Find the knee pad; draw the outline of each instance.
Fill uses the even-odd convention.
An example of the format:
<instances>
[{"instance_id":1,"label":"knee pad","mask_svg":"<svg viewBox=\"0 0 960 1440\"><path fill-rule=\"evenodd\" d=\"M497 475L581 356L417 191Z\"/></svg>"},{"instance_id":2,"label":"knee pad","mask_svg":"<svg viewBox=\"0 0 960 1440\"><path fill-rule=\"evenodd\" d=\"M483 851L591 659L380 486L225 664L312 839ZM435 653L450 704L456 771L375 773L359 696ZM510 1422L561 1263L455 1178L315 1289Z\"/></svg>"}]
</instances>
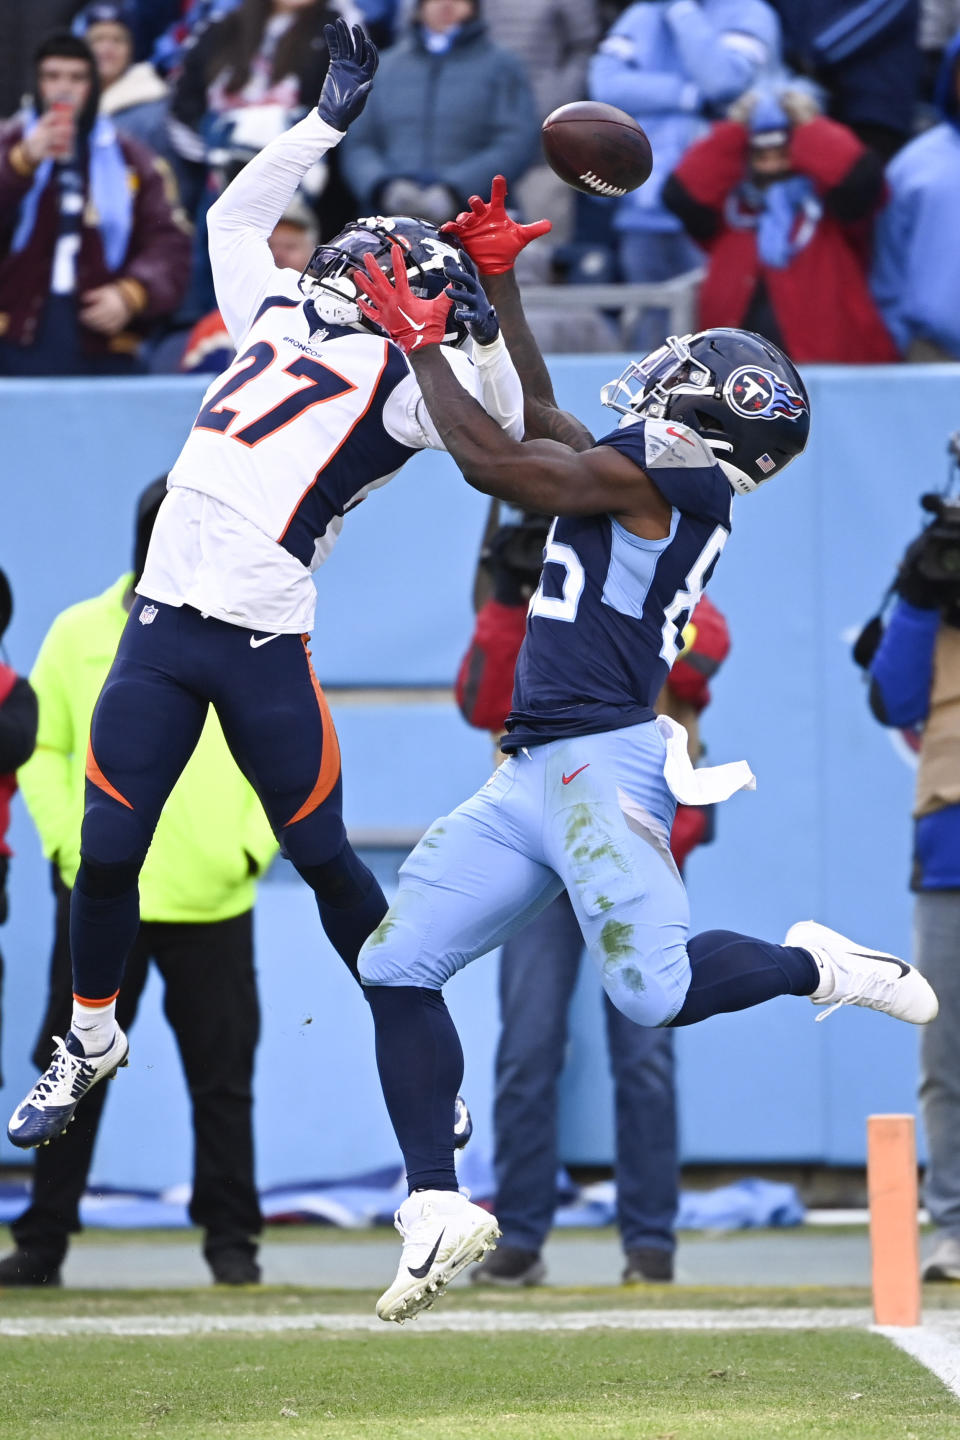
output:
<instances>
[{"instance_id":1,"label":"knee pad","mask_svg":"<svg viewBox=\"0 0 960 1440\"><path fill-rule=\"evenodd\" d=\"M611 1001L626 1018L638 1026L649 1029L655 1029L669 1025L676 1012L660 995L653 999L641 997L623 989L613 990L608 987L607 992Z\"/></svg>"},{"instance_id":2,"label":"knee pad","mask_svg":"<svg viewBox=\"0 0 960 1440\"><path fill-rule=\"evenodd\" d=\"M657 1028L669 1025L682 1004L684 990L662 980L651 965L642 969L634 959L630 958L603 973L601 979L608 998L618 1011L635 1024L647 1028Z\"/></svg>"},{"instance_id":3,"label":"knee pad","mask_svg":"<svg viewBox=\"0 0 960 1440\"><path fill-rule=\"evenodd\" d=\"M319 902L337 909L349 909L361 903L376 882L371 872L356 855L347 841L332 859L317 865L296 865L297 871L315 893Z\"/></svg>"},{"instance_id":4,"label":"knee pad","mask_svg":"<svg viewBox=\"0 0 960 1440\"><path fill-rule=\"evenodd\" d=\"M113 864L101 864L83 857L75 881L75 888L91 899L114 899L136 887L142 861L132 861Z\"/></svg>"},{"instance_id":5,"label":"knee pad","mask_svg":"<svg viewBox=\"0 0 960 1440\"><path fill-rule=\"evenodd\" d=\"M132 867L135 877L142 867L151 842L153 830L151 826L143 823L139 814L123 807L88 783L80 846L82 861L89 867L105 870L112 870Z\"/></svg>"}]
</instances>

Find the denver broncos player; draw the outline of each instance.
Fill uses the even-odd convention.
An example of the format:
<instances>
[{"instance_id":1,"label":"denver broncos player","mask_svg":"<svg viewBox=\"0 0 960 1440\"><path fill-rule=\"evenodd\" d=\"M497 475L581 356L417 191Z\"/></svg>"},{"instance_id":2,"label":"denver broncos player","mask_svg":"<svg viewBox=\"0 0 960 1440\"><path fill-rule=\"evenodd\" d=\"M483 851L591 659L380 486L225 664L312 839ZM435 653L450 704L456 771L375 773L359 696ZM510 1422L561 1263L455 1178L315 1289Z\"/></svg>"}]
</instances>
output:
<instances>
[{"instance_id":1,"label":"denver broncos player","mask_svg":"<svg viewBox=\"0 0 960 1440\"><path fill-rule=\"evenodd\" d=\"M396 265L393 286L372 261L360 282L368 297L363 307L409 352L424 398L446 444L471 486L517 506L557 517L545 548L541 583L532 600L503 747L510 756L481 791L434 825L401 869L400 889L386 919L364 946L359 967L375 1020L378 1065L387 1105L405 1157L410 1194L396 1215L404 1245L397 1277L376 1306L381 1319L402 1321L432 1303L451 1277L496 1242L497 1220L458 1193L448 1135L463 1054L440 990L452 973L505 940L565 887L607 994L620 1011L643 1026L684 1025L784 994L804 995L830 1008L858 1003L919 1024L935 1017L937 997L917 971L894 957L863 947L812 921L792 926L782 946L722 930L690 938L686 894L668 846L676 802L716 802L754 779L743 762L694 773L688 764L684 731L652 709L685 625L729 538L733 496L751 493L803 452L809 428L808 398L798 372L778 348L744 330L716 329L676 338L603 389L602 400L622 416L619 427L596 443L575 418L558 411L545 367L525 322L510 267L530 233L507 218L499 179L489 205L477 199L450 227L482 272L489 294L454 263L449 294L424 303L411 296ZM451 303L462 319L486 321L493 300L528 397L527 443L506 437L453 381L437 349Z\"/></svg>"},{"instance_id":2,"label":"denver broncos player","mask_svg":"<svg viewBox=\"0 0 960 1440\"><path fill-rule=\"evenodd\" d=\"M325 31L331 59L317 110L270 145L243 170L209 212L210 249L218 301L239 356L208 390L188 439L169 477L134 607L93 717L81 861L70 914L75 1001L70 1031L50 1066L10 1120L9 1137L24 1149L61 1134L84 1092L126 1063L127 1044L114 1019L114 999L138 923L137 878L162 806L196 744L212 702L237 763L254 785L285 853L314 891L326 935L355 974L359 948L387 910L380 887L347 843L341 816L340 758L337 737L306 646L317 598L310 574L327 557L347 512L424 446L443 446L403 352L359 313L351 272L371 249L407 270L414 293L424 297L444 290L443 260L469 258L433 228L403 217L360 221L315 254L302 277L276 270L266 241L304 173L343 133L363 107L378 63L375 47L341 20ZM443 361L500 424L519 436L523 421L519 381L494 324L483 333L472 359L452 345L467 334L455 321L444 332Z\"/></svg>"}]
</instances>

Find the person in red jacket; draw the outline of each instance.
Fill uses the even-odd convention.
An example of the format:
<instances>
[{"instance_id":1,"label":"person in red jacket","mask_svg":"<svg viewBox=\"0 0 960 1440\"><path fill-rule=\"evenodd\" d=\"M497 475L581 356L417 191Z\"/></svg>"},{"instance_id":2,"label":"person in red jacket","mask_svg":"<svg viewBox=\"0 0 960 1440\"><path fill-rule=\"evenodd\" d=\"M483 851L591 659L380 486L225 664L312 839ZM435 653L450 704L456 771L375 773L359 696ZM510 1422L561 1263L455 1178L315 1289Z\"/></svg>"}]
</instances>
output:
<instances>
[{"instance_id":1,"label":"person in red jacket","mask_svg":"<svg viewBox=\"0 0 960 1440\"><path fill-rule=\"evenodd\" d=\"M6 839L10 821L10 805L17 786L15 771L31 757L36 741L38 710L36 696L28 682L0 659L0 925L5 924L8 914L6 883L10 859L13 853ZM12 614L12 594L6 575L0 569L0 644ZM0 953L0 987L3 979L3 959Z\"/></svg>"},{"instance_id":2,"label":"person in red jacket","mask_svg":"<svg viewBox=\"0 0 960 1440\"><path fill-rule=\"evenodd\" d=\"M565 892L501 948L499 978L501 1030L496 1059L495 1132L496 1209L504 1239L470 1275L474 1283L514 1287L541 1283L546 1273L541 1254L557 1201L557 1084L565 1056L568 1014L583 954L583 936ZM678 1170L673 1031L633 1025L605 998L605 1021L615 1091L618 1218L625 1255L624 1283L669 1282L673 1277ZM457 676L456 694L462 713L472 725L500 733L511 704L514 666L524 637L527 604L536 586L549 520L529 513L504 517L499 502L492 503L474 596L478 609L474 634ZM709 681L730 649L725 618L704 595L684 631L684 644L655 707L687 727L691 758L700 754L698 716L710 699ZM695 846L710 838L710 809L679 805L671 836L671 851L680 869Z\"/></svg>"},{"instance_id":3,"label":"person in red jacket","mask_svg":"<svg viewBox=\"0 0 960 1440\"><path fill-rule=\"evenodd\" d=\"M99 87L93 55L84 41L68 32L56 32L40 45L36 55L35 106L0 128L0 375L123 374L137 372L140 343L150 325L174 312L186 290L190 267L190 240L168 166L142 144L116 132L109 118L97 115Z\"/></svg>"},{"instance_id":4,"label":"person in red jacket","mask_svg":"<svg viewBox=\"0 0 960 1440\"><path fill-rule=\"evenodd\" d=\"M897 352L868 288L870 222L886 196L882 160L843 125L824 117L809 91L797 88L773 92L750 92L735 105L730 116L689 149L664 186L663 199L710 257L699 299L698 325L748 328L781 346L795 362L886 363L897 361Z\"/></svg>"}]
</instances>

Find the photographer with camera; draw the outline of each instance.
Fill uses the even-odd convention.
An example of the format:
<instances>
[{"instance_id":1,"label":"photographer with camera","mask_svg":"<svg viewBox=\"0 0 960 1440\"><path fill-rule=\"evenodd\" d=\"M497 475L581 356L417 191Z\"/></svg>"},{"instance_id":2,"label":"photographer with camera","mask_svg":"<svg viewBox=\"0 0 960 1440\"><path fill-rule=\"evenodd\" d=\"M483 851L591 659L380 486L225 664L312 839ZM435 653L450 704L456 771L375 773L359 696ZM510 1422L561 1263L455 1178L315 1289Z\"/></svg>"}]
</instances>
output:
<instances>
[{"instance_id":1,"label":"photographer with camera","mask_svg":"<svg viewBox=\"0 0 960 1440\"><path fill-rule=\"evenodd\" d=\"M497 1212L504 1236L499 1245L470 1275L477 1284L514 1287L540 1284L546 1273L541 1254L557 1202L557 1085L565 1059L568 1014L583 955L583 937L565 891L501 949L499 976L501 1032L497 1053L494 1121ZM615 1098L618 1221L625 1254L624 1283L672 1281L678 1196L678 1166L673 1031L634 1025L604 997L604 1014ZM473 638L456 680L457 702L469 723L500 736L511 702L515 662L524 637L527 608L538 583L553 520L493 503L481 552L474 595L477 617ZM704 596L683 632L684 647L655 706L686 727L692 761L701 754L697 718L710 699L708 682L730 649L726 624L720 612ZM710 838L712 809L679 805L671 837L671 851L680 870L692 848Z\"/></svg>"},{"instance_id":2,"label":"photographer with camera","mask_svg":"<svg viewBox=\"0 0 960 1440\"><path fill-rule=\"evenodd\" d=\"M960 1022L960 500L925 494L920 503L935 517L906 549L893 586L898 599L881 634L879 619L871 621L858 643L854 658L869 668L871 710L882 725L921 729L914 816L914 845L911 887L916 894L914 914L914 962L935 989L940 999L939 1017L922 1030L920 1098L929 1156L925 1179L925 1202L938 1232L934 1247L922 1270L924 1281L960 1280L960 1052L955 1041ZM960 466L960 436L952 436L949 453Z\"/></svg>"}]
</instances>

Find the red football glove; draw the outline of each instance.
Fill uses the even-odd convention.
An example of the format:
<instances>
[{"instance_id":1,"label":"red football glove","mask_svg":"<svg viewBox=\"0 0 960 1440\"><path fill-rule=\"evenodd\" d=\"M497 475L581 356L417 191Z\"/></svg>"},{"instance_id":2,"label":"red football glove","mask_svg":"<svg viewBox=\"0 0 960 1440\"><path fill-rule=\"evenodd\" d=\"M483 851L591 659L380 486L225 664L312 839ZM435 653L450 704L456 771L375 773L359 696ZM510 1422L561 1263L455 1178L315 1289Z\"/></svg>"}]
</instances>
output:
<instances>
[{"instance_id":1,"label":"red football glove","mask_svg":"<svg viewBox=\"0 0 960 1440\"><path fill-rule=\"evenodd\" d=\"M490 598L478 612L469 648L460 665L455 684L455 698L462 714L470 725L484 730L502 732L505 720L511 708L515 664L524 638L527 614L527 604L508 605Z\"/></svg>"},{"instance_id":2,"label":"red football glove","mask_svg":"<svg viewBox=\"0 0 960 1440\"><path fill-rule=\"evenodd\" d=\"M372 253L368 252L364 257L365 271L358 268L351 274L354 282L369 298L358 297L358 305L362 313L375 323L407 354L426 345L442 343L447 330L447 318L453 301L444 291L432 301L413 297L407 277L404 253L399 245L391 244L393 283L379 267Z\"/></svg>"},{"instance_id":3,"label":"red football glove","mask_svg":"<svg viewBox=\"0 0 960 1440\"><path fill-rule=\"evenodd\" d=\"M501 274L510 270L521 250L533 240L547 233L552 227L549 219L522 225L508 216L504 204L508 184L502 175L496 175L493 180L489 204L476 195L469 198L470 211L461 212L455 219L441 226L441 232L454 236L475 263L481 275Z\"/></svg>"}]
</instances>

